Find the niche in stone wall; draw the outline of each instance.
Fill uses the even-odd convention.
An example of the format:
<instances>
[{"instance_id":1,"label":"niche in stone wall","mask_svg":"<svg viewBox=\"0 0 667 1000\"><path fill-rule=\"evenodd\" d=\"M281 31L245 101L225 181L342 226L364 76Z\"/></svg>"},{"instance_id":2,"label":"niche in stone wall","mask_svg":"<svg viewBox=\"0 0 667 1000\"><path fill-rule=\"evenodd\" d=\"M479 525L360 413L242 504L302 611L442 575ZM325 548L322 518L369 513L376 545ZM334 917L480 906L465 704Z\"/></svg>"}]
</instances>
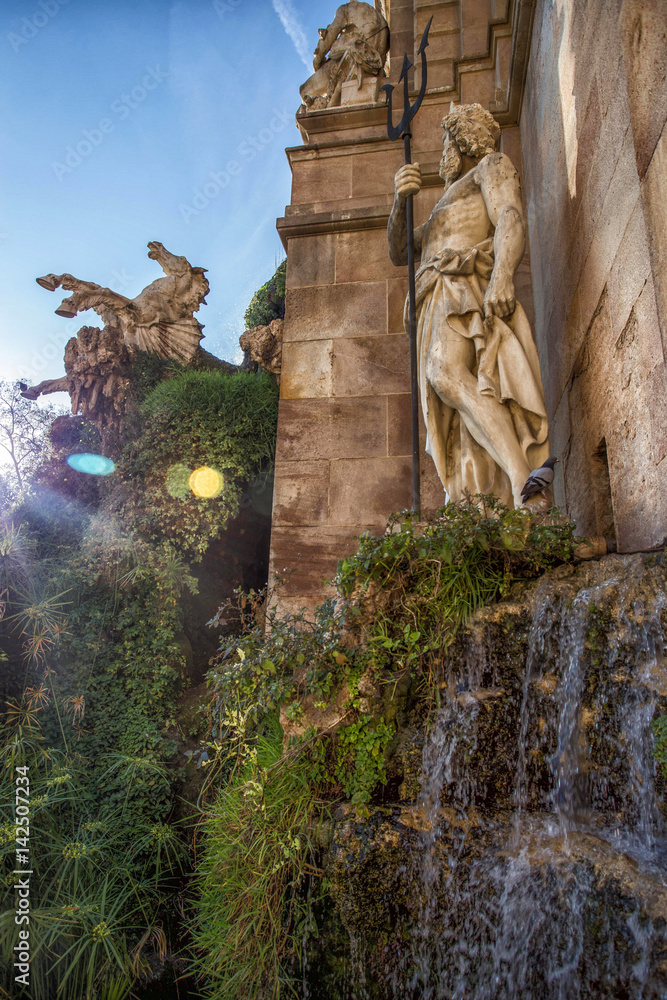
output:
<instances>
[{"instance_id":1,"label":"niche in stone wall","mask_svg":"<svg viewBox=\"0 0 667 1000\"><path fill-rule=\"evenodd\" d=\"M593 453L591 461L592 482L595 510L596 529L595 533L608 539L616 540L616 532L612 499L606 439L604 437Z\"/></svg>"}]
</instances>

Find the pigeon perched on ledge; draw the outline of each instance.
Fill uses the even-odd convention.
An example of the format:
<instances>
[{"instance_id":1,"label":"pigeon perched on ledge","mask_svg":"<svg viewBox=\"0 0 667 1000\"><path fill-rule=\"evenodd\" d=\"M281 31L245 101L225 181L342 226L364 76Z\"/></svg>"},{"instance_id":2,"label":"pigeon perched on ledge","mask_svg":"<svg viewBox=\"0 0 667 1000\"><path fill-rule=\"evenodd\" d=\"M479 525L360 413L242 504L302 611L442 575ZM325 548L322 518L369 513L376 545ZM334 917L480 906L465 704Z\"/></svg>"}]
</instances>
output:
<instances>
[{"instance_id":1,"label":"pigeon perched on ledge","mask_svg":"<svg viewBox=\"0 0 667 1000\"><path fill-rule=\"evenodd\" d=\"M555 457L549 457L542 467L532 470L522 490L522 499L524 503L531 497L543 493L553 481L554 475L553 469L558 459Z\"/></svg>"}]
</instances>

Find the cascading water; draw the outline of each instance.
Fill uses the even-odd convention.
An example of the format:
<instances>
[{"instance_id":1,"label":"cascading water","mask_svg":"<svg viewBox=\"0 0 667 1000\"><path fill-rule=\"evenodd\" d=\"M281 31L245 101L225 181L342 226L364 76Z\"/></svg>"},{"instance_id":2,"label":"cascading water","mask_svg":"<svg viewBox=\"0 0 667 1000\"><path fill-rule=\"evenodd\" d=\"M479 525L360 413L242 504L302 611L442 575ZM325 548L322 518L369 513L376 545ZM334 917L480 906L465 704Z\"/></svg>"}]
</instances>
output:
<instances>
[{"instance_id":1,"label":"cascading water","mask_svg":"<svg viewBox=\"0 0 667 1000\"><path fill-rule=\"evenodd\" d=\"M516 666L522 675L504 706L492 697L499 681L493 648L486 649L487 666L479 669L479 642L472 662L452 662L448 701L435 720L423 752L421 896L405 977L393 977L394 995L437 1000L572 1000L579 997L667 997L667 978L661 968L664 957L667 894L650 727L658 702L656 679L662 669L664 592L640 560L617 558L586 567L586 587L573 575L545 579L534 591L525 660ZM493 733L495 725L480 726L480 719L504 710L515 717L516 747L507 772L514 785L507 798L478 787L476 757L494 754L494 745L484 745L483 731ZM629 889L622 903L605 902L605 878ZM453 836L452 812L463 835Z\"/></svg>"},{"instance_id":2,"label":"cascading water","mask_svg":"<svg viewBox=\"0 0 667 1000\"><path fill-rule=\"evenodd\" d=\"M399 732L387 769L390 780L382 802L361 811L342 805L335 819L325 870L335 908L325 916L308 979L310 1000L568 1000L667 1000L667 844L663 831L662 774L655 769L651 722L667 712L667 567L658 556L608 556L598 562L558 567L505 602L479 610L447 653L439 712L427 722L417 699L396 705Z\"/></svg>"}]
</instances>

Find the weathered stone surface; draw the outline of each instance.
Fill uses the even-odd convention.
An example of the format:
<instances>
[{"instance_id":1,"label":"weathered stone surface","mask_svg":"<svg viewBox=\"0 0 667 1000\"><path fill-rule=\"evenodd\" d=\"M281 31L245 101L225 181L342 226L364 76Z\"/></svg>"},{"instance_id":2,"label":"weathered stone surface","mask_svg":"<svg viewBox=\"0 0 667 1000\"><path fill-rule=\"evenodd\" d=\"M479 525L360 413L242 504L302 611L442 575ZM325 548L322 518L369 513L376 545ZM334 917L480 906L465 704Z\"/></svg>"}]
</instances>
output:
<instances>
[{"instance_id":1,"label":"weathered stone surface","mask_svg":"<svg viewBox=\"0 0 667 1000\"><path fill-rule=\"evenodd\" d=\"M326 397L332 396L334 349L332 340L311 340L307 341L293 341L284 345L283 352L286 373L281 382L281 398L286 399Z\"/></svg>"},{"instance_id":2,"label":"weathered stone surface","mask_svg":"<svg viewBox=\"0 0 667 1000\"><path fill-rule=\"evenodd\" d=\"M406 392L410 390L409 371L409 342L403 333L392 336L337 339L335 343L333 358L333 394L337 396L355 396L373 394L381 395Z\"/></svg>"},{"instance_id":3,"label":"weathered stone surface","mask_svg":"<svg viewBox=\"0 0 667 1000\"><path fill-rule=\"evenodd\" d=\"M383 458L341 459L331 463L329 505L330 520L331 524L354 525L361 521L371 525L385 526L387 518L387 510L398 511L411 506L411 458Z\"/></svg>"},{"instance_id":4,"label":"weathered stone surface","mask_svg":"<svg viewBox=\"0 0 667 1000\"><path fill-rule=\"evenodd\" d=\"M278 461L275 468L273 510L273 517L279 525L303 525L328 524L329 461L325 460L307 461L302 460L291 462Z\"/></svg>"},{"instance_id":5,"label":"weathered stone surface","mask_svg":"<svg viewBox=\"0 0 667 1000\"><path fill-rule=\"evenodd\" d=\"M661 0L624 0L621 11L620 28L627 82L631 122L634 139L639 176L643 179L651 163L658 143L663 133L667 115L667 12Z\"/></svg>"},{"instance_id":6,"label":"weathered stone surface","mask_svg":"<svg viewBox=\"0 0 667 1000\"><path fill-rule=\"evenodd\" d=\"M271 565L275 574L268 584L274 588L273 599L296 598L296 607L301 599L301 607L319 603L328 592L326 582L333 578L338 560L356 550L359 534L365 530L376 530L371 525L340 526L278 526L273 525L271 540Z\"/></svg>"},{"instance_id":7,"label":"weathered stone surface","mask_svg":"<svg viewBox=\"0 0 667 1000\"><path fill-rule=\"evenodd\" d=\"M336 256L336 283L381 280L397 277L387 252L386 235L383 230L368 230L364 232L350 233L339 233L337 237Z\"/></svg>"},{"instance_id":8,"label":"weathered stone surface","mask_svg":"<svg viewBox=\"0 0 667 1000\"><path fill-rule=\"evenodd\" d=\"M361 83L354 79L348 80L342 83L340 101L341 105L350 105L370 103L376 103L380 97L381 78L377 76L362 76Z\"/></svg>"},{"instance_id":9,"label":"weathered stone surface","mask_svg":"<svg viewBox=\"0 0 667 1000\"><path fill-rule=\"evenodd\" d=\"M239 339L239 343L247 359L257 364L263 369L275 375L280 380L282 361L283 320L275 319L269 325L256 327L243 333Z\"/></svg>"},{"instance_id":10,"label":"weathered stone surface","mask_svg":"<svg viewBox=\"0 0 667 1000\"><path fill-rule=\"evenodd\" d=\"M364 281L347 284L325 285L294 289L288 288L286 298L285 341L310 340L385 334L387 327L387 300L386 285L384 281Z\"/></svg>"},{"instance_id":11,"label":"weathered stone surface","mask_svg":"<svg viewBox=\"0 0 667 1000\"><path fill-rule=\"evenodd\" d=\"M289 461L352 457L359 458L384 456L387 452L386 414L387 410L386 397L362 397L280 400L279 423L276 457L278 461Z\"/></svg>"},{"instance_id":12,"label":"weathered stone surface","mask_svg":"<svg viewBox=\"0 0 667 1000\"><path fill-rule=\"evenodd\" d=\"M554 432L553 450L563 461L555 486L557 498L584 534L596 530L601 521L614 524L620 549L647 548L660 543L667 533L667 514L664 503L667 471L661 464L665 402L661 392L667 308L664 293L664 174L659 165L667 102L664 80L664 41L667 18L662 3L621 0L592 6L569 0L560 11L548 3L538 3L521 120L536 318L536 337L542 359L547 410Z\"/></svg>"},{"instance_id":13,"label":"weathered stone surface","mask_svg":"<svg viewBox=\"0 0 667 1000\"><path fill-rule=\"evenodd\" d=\"M389 28L383 14L367 3L352 0L339 7L332 23L320 31L320 38L315 51L314 65L315 73L300 87L300 95L307 109L315 111L330 107L375 101L378 93L378 77L384 76L384 66L389 44Z\"/></svg>"},{"instance_id":14,"label":"weathered stone surface","mask_svg":"<svg viewBox=\"0 0 667 1000\"><path fill-rule=\"evenodd\" d=\"M290 252L289 267L287 275L287 289L315 285L327 285L333 283L335 276L335 234L323 234L309 237L296 237L290 241Z\"/></svg>"}]
</instances>

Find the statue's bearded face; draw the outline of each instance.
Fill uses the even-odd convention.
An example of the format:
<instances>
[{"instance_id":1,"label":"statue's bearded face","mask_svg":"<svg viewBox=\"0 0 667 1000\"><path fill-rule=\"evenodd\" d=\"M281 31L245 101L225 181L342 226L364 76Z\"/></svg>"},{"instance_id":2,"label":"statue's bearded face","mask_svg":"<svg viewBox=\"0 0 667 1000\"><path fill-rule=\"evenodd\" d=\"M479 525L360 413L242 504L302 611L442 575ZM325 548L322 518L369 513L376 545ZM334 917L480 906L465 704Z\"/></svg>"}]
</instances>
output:
<instances>
[{"instance_id":1,"label":"statue's bearded face","mask_svg":"<svg viewBox=\"0 0 667 1000\"><path fill-rule=\"evenodd\" d=\"M459 176L463 167L463 156L455 140L449 132L445 129L443 141L443 151L439 168L439 174L446 186L451 185Z\"/></svg>"}]
</instances>

